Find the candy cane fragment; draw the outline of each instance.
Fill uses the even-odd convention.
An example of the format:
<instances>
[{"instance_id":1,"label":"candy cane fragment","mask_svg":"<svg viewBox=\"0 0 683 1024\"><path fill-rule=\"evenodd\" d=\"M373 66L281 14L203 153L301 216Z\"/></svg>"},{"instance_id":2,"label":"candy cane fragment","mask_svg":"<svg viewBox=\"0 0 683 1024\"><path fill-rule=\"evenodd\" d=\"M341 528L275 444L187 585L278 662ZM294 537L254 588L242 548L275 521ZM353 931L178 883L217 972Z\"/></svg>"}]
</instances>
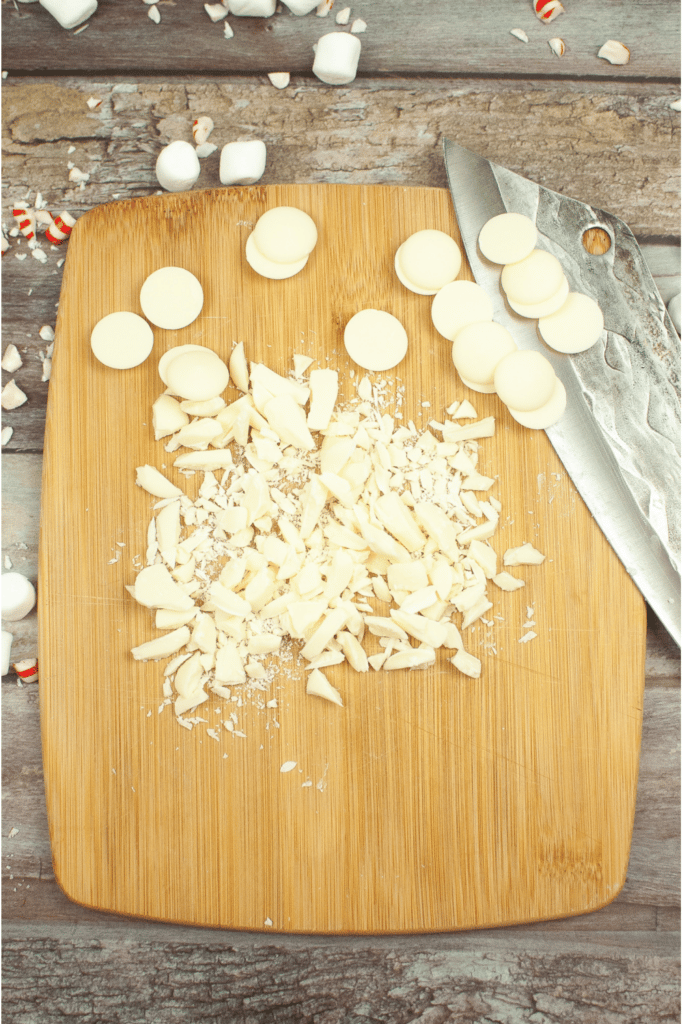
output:
<instances>
[{"instance_id":1,"label":"candy cane fragment","mask_svg":"<svg viewBox=\"0 0 683 1024\"><path fill-rule=\"evenodd\" d=\"M35 219L32 211L25 207L16 205L13 209L13 217L17 220L19 228L22 234L29 240L35 239Z\"/></svg>"},{"instance_id":2,"label":"candy cane fragment","mask_svg":"<svg viewBox=\"0 0 683 1024\"><path fill-rule=\"evenodd\" d=\"M38 681L38 663L37 659L26 659L13 664L12 667L18 677L24 682L32 683Z\"/></svg>"},{"instance_id":3,"label":"candy cane fragment","mask_svg":"<svg viewBox=\"0 0 683 1024\"><path fill-rule=\"evenodd\" d=\"M62 211L51 222L45 233L45 237L52 243L58 245L68 238L76 221L67 211Z\"/></svg>"},{"instance_id":4,"label":"candy cane fragment","mask_svg":"<svg viewBox=\"0 0 683 1024\"><path fill-rule=\"evenodd\" d=\"M549 22L553 20L565 11L565 10L560 0L534 0L534 12L540 21Z\"/></svg>"}]
</instances>

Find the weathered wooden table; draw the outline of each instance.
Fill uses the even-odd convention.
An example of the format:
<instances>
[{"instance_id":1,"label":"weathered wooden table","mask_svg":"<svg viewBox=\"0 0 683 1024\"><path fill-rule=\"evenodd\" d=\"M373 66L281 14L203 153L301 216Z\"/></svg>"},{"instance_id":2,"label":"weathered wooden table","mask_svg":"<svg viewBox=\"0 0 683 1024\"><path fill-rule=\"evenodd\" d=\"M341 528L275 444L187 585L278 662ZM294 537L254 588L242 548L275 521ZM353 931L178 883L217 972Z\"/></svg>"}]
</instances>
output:
<instances>
[{"instance_id":1,"label":"weathered wooden table","mask_svg":"<svg viewBox=\"0 0 683 1024\"><path fill-rule=\"evenodd\" d=\"M326 20L279 11L269 19L229 16L234 38L210 21L199 0L158 0L161 22L154 25L142 0L104 0L83 31L64 31L39 4L3 3L3 229L10 232L14 203L33 205L39 192L50 210L79 215L98 204L157 192L154 163L162 144L191 137L191 121L202 113L213 117L216 146L237 138L263 138L269 150L264 182L331 182L446 186L439 141L444 134L528 177L623 217L640 240L666 301L680 290L680 11L673 1L635 0L628 4L566 0L566 12L548 26L536 20L529 0L416 0L410 5L381 0L351 0L351 17L366 20L358 77L349 86L327 87L311 75L312 44L335 25L340 0ZM649 1024L679 1020L678 765L679 653L655 618L650 615L640 779L627 885L610 906L584 917L499 930L405 937L308 937L208 931L122 918L85 909L67 900L54 880L44 802L37 686L3 677L4 807L3 839L4 1009L6 1024L50 1024L67 1019L128 1024L205 1021L266 1022L498 1022ZM36 579L43 433L49 382L42 380L47 345L38 330L55 323L64 251L42 241L45 263L33 258L20 235L3 258L3 348L14 342L24 362L13 376L29 400L2 418L14 430L3 450L3 564ZM36 612L13 625L13 661L38 654ZM596 56L606 39L619 40L632 50L629 64L616 67ZM204 160L197 188L218 186L218 151ZM271 71L290 71L291 83L279 92L266 78ZM553 35L565 39L566 53L558 59L547 45ZM68 180L74 165L89 176L82 184ZM509 34L512 29L526 30L528 44Z\"/></svg>"}]
</instances>

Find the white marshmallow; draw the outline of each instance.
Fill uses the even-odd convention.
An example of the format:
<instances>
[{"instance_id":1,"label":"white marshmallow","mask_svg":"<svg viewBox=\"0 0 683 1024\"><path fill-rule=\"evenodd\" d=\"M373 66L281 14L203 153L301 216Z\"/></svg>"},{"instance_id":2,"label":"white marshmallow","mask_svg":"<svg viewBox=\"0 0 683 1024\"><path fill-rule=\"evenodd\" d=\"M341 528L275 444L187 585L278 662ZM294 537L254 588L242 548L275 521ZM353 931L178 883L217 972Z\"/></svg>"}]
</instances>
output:
<instances>
[{"instance_id":1,"label":"white marshmallow","mask_svg":"<svg viewBox=\"0 0 683 1024\"><path fill-rule=\"evenodd\" d=\"M2 618L11 621L16 621L25 617L33 608L36 602L36 593L32 583L22 574L16 572L2 573Z\"/></svg>"},{"instance_id":2,"label":"white marshmallow","mask_svg":"<svg viewBox=\"0 0 683 1024\"><path fill-rule=\"evenodd\" d=\"M319 0L284 0L284 2L291 12L296 15L299 16L305 15L318 6Z\"/></svg>"},{"instance_id":3,"label":"white marshmallow","mask_svg":"<svg viewBox=\"0 0 683 1024\"><path fill-rule=\"evenodd\" d=\"M229 0L228 7L230 13L239 16L252 16L269 17L275 13L277 0Z\"/></svg>"},{"instance_id":4,"label":"white marshmallow","mask_svg":"<svg viewBox=\"0 0 683 1024\"><path fill-rule=\"evenodd\" d=\"M191 188L199 177L200 169L199 159L193 146L188 142L177 140L165 147L160 153L156 162L156 175L160 185L165 189L172 192L178 192Z\"/></svg>"},{"instance_id":5,"label":"white marshmallow","mask_svg":"<svg viewBox=\"0 0 683 1024\"><path fill-rule=\"evenodd\" d=\"M219 172L220 180L223 185L248 185L257 182L262 176L265 170L266 160L266 146L261 140L250 140L228 143L222 148L220 160Z\"/></svg>"},{"instance_id":6,"label":"white marshmallow","mask_svg":"<svg viewBox=\"0 0 683 1024\"><path fill-rule=\"evenodd\" d=\"M11 653L11 649L13 638L12 634L3 630L2 635L1 662L2 664L1 673L3 677L9 673Z\"/></svg>"},{"instance_id":7,"label":"white marshmallow","mask_svg":"<svg viewBox=\"0 0 683 1024\"><path fill-rule=\"evenodd\" d=\"M72 29L84 22L94 14L98 6L98 0L40 0L41 5L56 19L63 28Z\"/></svg>"},{"instance_id":8,"label":"white marshmallow","mask_svg":"<svg viewBox=\"0 0 683 1024\"><path fill-rule=\"evenodd\" d=\"M322 36L318 41L315 48L315 57L312 69L314 74L322 81L327 84L336 85L351 83L355 78L361 50L361 43L357 36L346 32L333 32Z\"/></svg>"}]
</instances>

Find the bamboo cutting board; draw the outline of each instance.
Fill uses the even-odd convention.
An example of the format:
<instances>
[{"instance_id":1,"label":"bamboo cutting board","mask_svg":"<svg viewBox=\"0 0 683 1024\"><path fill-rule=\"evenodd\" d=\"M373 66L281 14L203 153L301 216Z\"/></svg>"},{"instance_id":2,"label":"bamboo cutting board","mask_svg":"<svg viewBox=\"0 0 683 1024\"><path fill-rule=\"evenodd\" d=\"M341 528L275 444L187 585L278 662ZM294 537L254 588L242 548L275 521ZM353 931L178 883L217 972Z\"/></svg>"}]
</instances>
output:
<instances>
[{"instance_id":1,"label":"bamboo cutting board","mask_svg":"<svg viewBox=\"0 0 683 1024\"><path fill-rule=\"evenodd\" d=\"M446 189L320 185L237 188L147 198L97 208L79 219L68 245L48 409L42 500L39 600L42 734L49 820L56 877L69 898L89 907L153 919L227 928L322 933L398 933L487 927L580 914L610 902L624 883L635 803L644 677L645 606L640 595L592 520L544 434L519 428L495 397L470 393L457 381L447 344L431 326L430 299L402 288L393 271L394 250L412 232L429 226L459 235ZM343 326L354 313L365 307L385 309L400 318L410 336L408 356L395 370L373 376L401 394L403 419L423 429L457 398L469 398L480 416L496 416L496 437L481 442L479 471L498 478L492 490L504 506L493 544L498 553L529 540L547 556L543 565L514 570L527 584L511 595L489 586L493 609L465 635L466 647L483 660L477 681L457 673L441 650L431 671L355 673L342 665L325 670L344 698L344 709L305 694L304 673L293 662L283 666L270 691L279 707L240 709L243 736L180 728L170 707L160 710L163 663L135 663L129 649L157 635L151 615L125 592L144 556L153 499L135 485L135 467L147 463L162 468L193 497L202 476L182 478L151 431L151 404L164 389L156 370L159 355L175 344L201 343L228 357L234 343L243 340L248 358L288 374L296 351L339 369L346 397L351 396L354 368L343 350ZM157 330L151 359L130 371L109 370L90 354L89 335L98 319L120 308L140 313L139 290L149 273L164 265L184 266L200 279L206 295L201 317L182 331ZM274 205L294 205L312 214L320 239L303 273L282 282L259 278L243 260L244 242L259 214ZM198 709L213 724L218 697ZM521 643L526 621L534 621L535 640Z\"/></svg>"}]
</instances>

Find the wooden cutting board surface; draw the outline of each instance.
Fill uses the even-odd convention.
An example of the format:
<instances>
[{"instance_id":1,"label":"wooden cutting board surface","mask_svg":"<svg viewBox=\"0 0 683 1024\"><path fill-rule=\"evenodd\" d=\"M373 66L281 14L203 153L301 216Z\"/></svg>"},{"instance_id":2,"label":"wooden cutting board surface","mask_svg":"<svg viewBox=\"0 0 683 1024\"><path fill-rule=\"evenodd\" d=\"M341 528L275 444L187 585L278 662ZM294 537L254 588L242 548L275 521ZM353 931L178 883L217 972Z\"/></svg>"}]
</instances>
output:
<instances>
[{"instance_id":1,"label":"wooden cutting board surface","mask_svg":"<svg viewBox=\"0 0 683 1024\"><path fill-rule=\"evenodd\" d=\"M320 185L237 188L146 198L99 207L78 220L69 245L58 319L48 412L42 498L39 602L42 734L48 811L56 877L69 898L89 907L148 918L235 929L314 933L394 933L487 927L581 914L613 900L625 878L635 802L644 679L645 604L579 497L544 433L519 428L496 398L465 390L453 370L449 346L431 326L430 301L401 287L393 271L394 250L414 230L430 227L459 236L449 195L444 189ZM354 313L365 307L384 309L400 318L410 338L408 357L393 371L373 376L402 391L404 420L424 429L456 399L469 398L480 416L496 416L496 436L481 442L479 470L493 477L503 509L493 544L498 553L529 540L548 557L543 565L513 570L527 585L511 595L489 586L493 609L464 635L467 648L483 660L480 680L455 672L442 649L431 671L355 673L343 665L326 670L344 697L344 709L305 694L304 671L289 663L271 686L279 707L241 709L244 737L180 728L170 707L161 711L163 663L135 663L129 649L157 635L151 615L124 590L137 575L132 558L144 555L153 499L134 483L136 465L162 466L193 497L202 476L182 478L151 431L151 404L163 390L156 368L159 356L173 345L200 342L227 358L235 342L244 341L248 358L288 374L296 351L339 369L346 397L351 396L353 366L343 349L343 326ZM138 368L116 372L96 362L89 349L90 330L101 317L120 308L140 313L139 290L147 275L165 265L183 266L199 277L206 294L200 318L180 332L156 329L153 355ZM262 279L243 261L244 242L259 214L274 205L294 205L310 213L319 227L319 242L303 272L285 282ZM220 699L214 697L198 711L212 724ZM522 644L528 619L538 637Z\"/></svg>"}]
</instances>

